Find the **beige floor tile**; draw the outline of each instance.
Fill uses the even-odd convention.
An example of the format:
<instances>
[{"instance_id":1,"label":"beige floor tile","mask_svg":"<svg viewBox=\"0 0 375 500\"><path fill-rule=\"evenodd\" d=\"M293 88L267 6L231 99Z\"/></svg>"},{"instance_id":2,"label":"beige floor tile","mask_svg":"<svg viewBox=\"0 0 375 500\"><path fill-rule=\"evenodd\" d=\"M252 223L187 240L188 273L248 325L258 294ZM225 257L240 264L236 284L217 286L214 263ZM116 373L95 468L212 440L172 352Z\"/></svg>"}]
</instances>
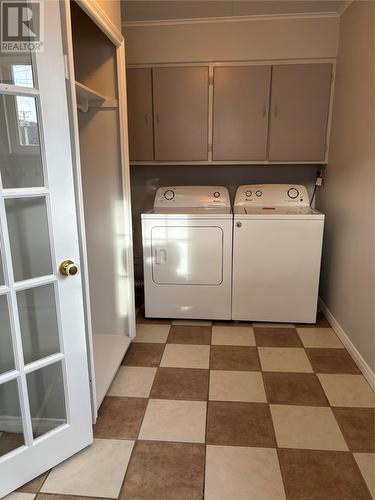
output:
<instances>
[{"instance_id":1,"label":"beige floor tile","mask_svg":"<svg viewBox=\"0 0 375 500\"><path fill-rule=\"evenodd\" d=\"M297 328L297 331L305 347L318 348L344 348L344 347L332 328L317 328Z\"/></svg>"},{"instance_id":2,"label":"beige floor tile","mask_svg":"<svg viewBox=\"0 0 375 500\"><path fill-rule=\"evenodd\" d=\"M362 375L332 374L319 374L318 376L331 406L346 407L375 407L375 395L368 383Z\"/></svg>"},{"instance_id":3,"label":"beige floor tile","mask_svg":"<svg viewBox=\"0 0 375 500\"><path fill-rule=\"evenodd\" d=\"M206 467L205 500L286 500L276 449L248 447L214 446L208 445L206 453Z\"/></svg>"},{"instance_id":4,"label":"beige floor tile","mask_svg":"<svg viewBox=\"0 0 375 500\"><path fill-rule=\"evenodd\" d=\"M108 393L109 396L128 397L140 397L145 398L149 397L151 389L157 369L153 367L141 367L121 366L114 381L111 386Z\"/></svg>"},{"instance_id":5,"label":"beige floor tile","mask_svg":"<svg viewBox=\"0 0 375 500\"><path fill-rule=\"evenodd\" d=\"M252 327L246 326L223 326L213 326L212 331L212 345L221 345L244 346L255 346L255 340L254 333Z\"/></svg>"},{"instance_id":6,"label":"beige floor tile","mask_svg":"<svg viewBox=\"0 0 375 500\"><path fill-rule=\"evenodd\" d=\"M165 343L167 339L170 329L170 325L158 324L146 324L139 323L136 327L136 336L133 340L133 342L140 342L161 343Z\"/></svg>"},{"instance_id":7,"label":"beige floor tile","mask_svg":"<svg viewBox=\"0 0 375 500\"><path fill-rule=\"evenodd\" d=\"M196 443L205 443L206 412L207 403L199 401L184 401L166 400L150 399L148 405L138 439L144 440L185 442Z\"/></svg>"},{"instance_id":8,"label":"beige floor tile","mask_svg":"<svg viewBox=\"0 0 375 500\"><path fill-rule=\"evenodd\" d=\"M356 461L368 487L371 493L373 499L375 499L375 455L371 453L355 453L354 457Z\"/></svg>"},{"instance_id":9,"label":"beige floor tile","mask_svg":"<svg viewBox=\"0 0 375 500\"><path fill-rule=\"evenodd\" d=\"M95 439L92 445L61 464L52 470L42 487L41 492L68 495L86 496L110 498L117 498L119 494L134 444L134 441L126 440L102 439Z\"/></svg>"},{"instance_id":10,"label":"beige floor tile","mask_svg":"<svg viewBox=\"0 0 375 500\"><path fill-rule=\"evenodd\" d=\"M163 356L161 360L160 366L163 367L186 368L202 368L209 369L209 362L210 346L206 345L171 344L167 344L165 348Z\"/></svg>"},{"instance_id":11,"label":"beige floor tile","mask_svg":"<svg viewBox=\"0 0 375 500\"><path fill-rule=\"evenodd\" d=\"M198 320L173 320L172 323L172 325L177 325L196 326L208 326L212 325L212 321Z\"/></svg>"},{"instance_id":12,"label":"beige floor tile","mask_svg":"<svg viewBox=\"0 0 375 500\"><path fill-rule=\"evenodd\" d=\"M210 373L209 399L216 401L229 401L252 402L267 402L263 381L261 373L255 372L231 371L211 370Z\"/></svg>"},{"instance_id":13,"label":"beige floor tile","mask_svg":"<svg viewBox=\"0 0 375 500\"><path fill-rule=\"evenodd\" d=\"M331 408L320 407L279 405L271 405L270 408L275 430L277 442L280 448L291 448L344 451L348 450L346 443L333 414Z\"/></svg>"},{"instance_id":14,"label":"beige floor tile","mask_svg":"<svg viewBox=\"0 0 375 500\"><path fill-rule=\"evenodd\" d=\"M17 491L10 494L3 498L3 500L34 500L36 494L32 493L19 492Z\"/></svg>"},{"instance_id":15,"label":"beige floor tile","mask_svg":"<svg viewBox=\"0 0 375 500\"><path fill-rule=\"evenodd\" d=\"M275 371L284 372L314 372L303 348L265 347L258 347L262 370L271 372Z\"/></svg>"}]
</instances>

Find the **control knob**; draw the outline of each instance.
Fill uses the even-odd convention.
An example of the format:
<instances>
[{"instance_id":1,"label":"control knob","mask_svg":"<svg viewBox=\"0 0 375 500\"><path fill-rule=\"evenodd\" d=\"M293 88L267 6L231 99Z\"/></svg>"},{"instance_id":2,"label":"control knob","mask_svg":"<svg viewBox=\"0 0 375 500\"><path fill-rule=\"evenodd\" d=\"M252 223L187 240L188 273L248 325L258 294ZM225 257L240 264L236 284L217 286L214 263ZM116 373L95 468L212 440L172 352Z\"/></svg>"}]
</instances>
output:
<instances>
[{"instance_id":1,"label":"control knob","mask_svg":"<svg viewBox=\"0 0 375 500\"><path fill-rule=\"evenodd\" d=\"M288 196L292 199L296 199L299 195L299 191L295 188L291 188L287 191Z\"/></svg>"},{"instance_id":2,"label":"control knob","mask_svg":"<svg viewBox=\"0 0 375 500\"><path fill-rule=\"evenodd\" d=\"M164 193L164 198L167 200L172 200L175 196L175 194L173 190L166 190Z\"/></svg>"}]
</instances>

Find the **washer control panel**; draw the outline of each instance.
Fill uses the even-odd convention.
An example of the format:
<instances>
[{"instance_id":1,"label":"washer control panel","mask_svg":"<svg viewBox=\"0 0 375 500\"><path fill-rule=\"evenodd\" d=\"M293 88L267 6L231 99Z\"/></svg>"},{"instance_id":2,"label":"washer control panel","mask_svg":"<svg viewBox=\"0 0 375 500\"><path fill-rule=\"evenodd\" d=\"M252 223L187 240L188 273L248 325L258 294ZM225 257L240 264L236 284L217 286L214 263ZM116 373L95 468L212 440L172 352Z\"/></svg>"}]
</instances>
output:
<instances>
[{"instance_id":1,"label":"washer control panel","mask_svg":"<svg viewBox=\"0 0 375 500\"><path fill-rule=\"evenodd\" d=\"M236 194L234 206L241 206L276 207L295 206L309 206L309 200L306 187L302 185L276 184L258 184L256 185L245 185L238 187Z\"/></svg>"},{"instance_id":2,"label":"washer control panel","mask_svg":"<svg viewBox=\"0 0 375 500\"><path fill-rule=\"evenodd\" d=\"M224 187L219 186L166 186L157 189L154 202L154 209L162 207L187 208L213 208L217 207L224 208L230 208L230 199L228 189Z\"/></svg>"}]
</instances>

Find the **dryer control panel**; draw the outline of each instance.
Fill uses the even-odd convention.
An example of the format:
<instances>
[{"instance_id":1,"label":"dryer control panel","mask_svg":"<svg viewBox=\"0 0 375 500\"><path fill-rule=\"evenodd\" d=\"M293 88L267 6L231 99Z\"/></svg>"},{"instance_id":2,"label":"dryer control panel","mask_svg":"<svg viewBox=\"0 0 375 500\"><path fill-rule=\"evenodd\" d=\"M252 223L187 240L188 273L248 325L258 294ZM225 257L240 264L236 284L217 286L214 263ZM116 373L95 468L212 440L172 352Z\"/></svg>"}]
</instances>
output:
<instances>
[{"instance_id":1,"label":"dryer control panel","mask_svg":"<svg viewBox=\"0 0 375 500\"><path fill-rule=\"evenodd\" d=\"M158 188L155 196L154 205L154 209L163 207L188 208L230 208L230 199L228 189L224 187L212 186L167 186Z\"/></svg>"},{"instance_id":2,"label":"dryer control panel","mask_svg":"<svg viewBox=\"0 0 375 500\"><path fill-rule=\"evenodd\" d=\"M238 207L242 206L267 207L303 206L309 206L309 200L306 187L302 185L276 184L255 184L251 185L245 185L238 187L236 194L234 205Z\"/></svg>"}]
</instances>

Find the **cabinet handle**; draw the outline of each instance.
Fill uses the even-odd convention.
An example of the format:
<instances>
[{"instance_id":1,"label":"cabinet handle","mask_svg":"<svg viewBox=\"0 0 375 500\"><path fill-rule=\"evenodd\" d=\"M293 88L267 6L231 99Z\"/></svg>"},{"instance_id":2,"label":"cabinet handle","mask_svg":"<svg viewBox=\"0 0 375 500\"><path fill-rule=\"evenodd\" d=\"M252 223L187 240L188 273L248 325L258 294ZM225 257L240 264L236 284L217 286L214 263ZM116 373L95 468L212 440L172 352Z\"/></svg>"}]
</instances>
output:
<instances>
[{"instance_id":1,"label":"cabinet handle","mask_svg":"<svg viewBox=\"0 0 375 500\"><path fill-rule=\"evenodd\" d=\"M144 117L145 119L145 123L147 126L149 122L148 117L148 113L145 113Z\"/></svg>"},{"instance_id":2,"label":"cabinet handle","mask_svg":"<svg viewBox=\"0 0 375 500\"><path fill-rule=\"evenodd\" d=\"M276 104L274 107L274 117L276 118L278 115L278 107Z\"/></svg>"},{"instance_id":3,"label":"cabinet handle","mask_svg":"<svg viewBox=\"0 0 375 500\"><path fill-rule=\"evenodd\" d=\"M156 116L156 122L158 126L160 121L159 118L159 114L157 111Z\"/></svg>"},{"instance_id":4,"label":"cabinet handle","mask_svg":"<svg viewBox=\"0 0 375 500\"><path fill-rule=\"evenodd\" d=\"M264 104L262 110L262 116L265 117L266 117L267 112L267 108L266 104Z\"/></svg>"}]
</instances>

